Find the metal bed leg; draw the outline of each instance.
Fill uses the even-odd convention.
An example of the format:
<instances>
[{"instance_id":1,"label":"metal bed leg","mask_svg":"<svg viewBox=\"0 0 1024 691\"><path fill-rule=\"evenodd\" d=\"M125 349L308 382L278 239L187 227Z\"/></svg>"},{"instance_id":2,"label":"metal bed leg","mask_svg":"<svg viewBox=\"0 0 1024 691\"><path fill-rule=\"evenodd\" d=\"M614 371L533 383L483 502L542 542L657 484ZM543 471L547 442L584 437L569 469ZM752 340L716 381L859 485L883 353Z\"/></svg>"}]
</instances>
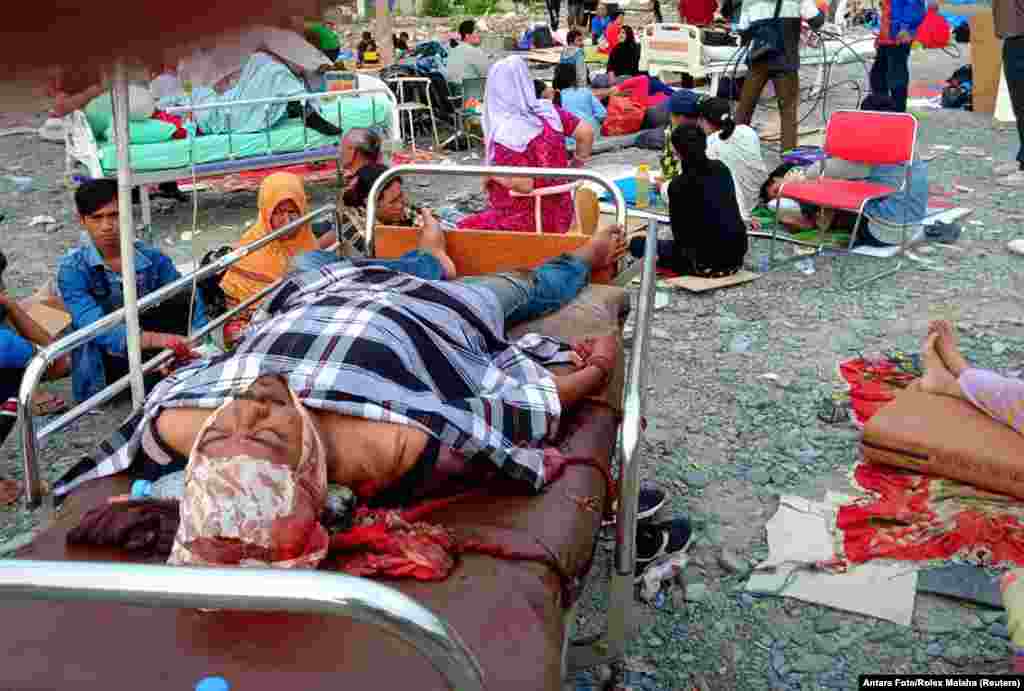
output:
<instances>
[{"instance_id":1,"label":"metal bed leg","mask_svg":"<svg viewBox=\"0 0 1024 691\"><path fill-rule=\"evenodd\" d=\"M144 184L139 186L140 202L143 230L144 241L149 245L154 245L152 225L152 220L151 201L148 186Z\"/></svg>"}]
</instances>

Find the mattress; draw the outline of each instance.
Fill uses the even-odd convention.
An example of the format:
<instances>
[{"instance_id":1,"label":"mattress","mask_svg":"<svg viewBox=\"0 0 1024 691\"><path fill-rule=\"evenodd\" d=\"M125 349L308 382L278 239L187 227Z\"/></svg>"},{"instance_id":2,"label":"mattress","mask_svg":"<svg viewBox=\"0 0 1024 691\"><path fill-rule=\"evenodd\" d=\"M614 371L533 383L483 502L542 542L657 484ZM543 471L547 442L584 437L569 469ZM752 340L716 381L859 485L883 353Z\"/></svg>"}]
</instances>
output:
<instances>
[{"instance_id":1,"label":"mattress","mask_svg":"<svg viewBox=\"0 0 1024 691\"><path fill-rule=\"evenodd\" d=\"M304 129L301 119L286 119L266 133L210 135L145 145L131 145L130 150L133 171L148 172L181 168L196 164L204 164L240 158L297 152L337 144L338 138L324 135L310 129ZM353 127L389 126L391 122L391 101L384 95L374 95L372 101L368 98L342 98L337 101L325 103L322 109L325 118L347 131ZM116 175L117 163L116 147L112 142L99 145L99 157L104 173L111 176ZM340 119L338 109L339 102L341 106Z\"/></svg>"},{"instance_id":2,"label":"mattress","mask_svg":"<svg viewBox=\"0 0 1024 691\"><path fill-rule=\"evenodd\" d=\"M837 64L845 64L873 58L875 53L874 40L861 40L853 42L842 42L834 40L824 42L826 62L831 62L835 60ZM734 46L713 46L703 45L703 52L705 64L716 63L728 63L735 62L738 48ZM801 46L801 64L806 65L823 63L823 54L821 46L815 47Z\"/></svg>"}]
</instances>

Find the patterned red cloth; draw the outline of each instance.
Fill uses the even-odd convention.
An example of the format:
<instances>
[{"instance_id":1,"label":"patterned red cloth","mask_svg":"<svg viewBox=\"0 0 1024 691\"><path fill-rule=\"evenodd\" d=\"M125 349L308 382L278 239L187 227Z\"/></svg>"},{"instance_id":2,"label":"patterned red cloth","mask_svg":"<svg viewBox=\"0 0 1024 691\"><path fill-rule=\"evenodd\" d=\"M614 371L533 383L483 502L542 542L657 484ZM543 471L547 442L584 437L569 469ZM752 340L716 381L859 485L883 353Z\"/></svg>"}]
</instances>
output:
<instances>
[{"instance_id":1,"label":"patterned red cloth","mask_svg":"<svg viewBox=\"0 0 1024 691\"><path fill-rule=\"evenodd\" d=\"M1024 565L1024 503L1010 497L984 491L957 481L928 476L897 468L862 462L855 467L854 475L855 483L872 494L839 508L836 525L842 532L842 544L846 559L855 563L881 558L913 561L958 558L982 565L1007 564Z\"/></svg>"},{"instance_id":2,"label":"patterned red cloth","mask_svg":"<svg viewBox=\"0 0 1024 691\"><path fill-rule=\"evenodd\" d=\"M842 379L847 383L853 411L855 424L862 428L878 410L893 399L901 387L895 384L907 385L914 377L899 370L896 364L884 358L870 361L864 358L854 358L839 363L839 372Z\"/></svg>"},{"instance_id":3,"label":"patterned red cloth","mask_svg":"<svg viewBox=\"0 0 1024 691\"><path fill-rule=\"evenodd\" d=\"M175 140L180 139L184 139L188 136L188 132L184 127L184 121L181 117L167 113L163 111L158 110L153 113L152 118L153 119L169 123L175 125L177 128L171 139ZM197 130L197 136L202 133Z\"/></svg>"},{"instance_id":4,"label":"patterned red cloth","mask_svg":"<svg viewBox=\"0 0 1024 691\"><path fill-rule=\"evenodd\" d=\"M554 168L566 168L569 164L565 138L574 132L580 121L576 116L556 107L561 119L564 133L559 133L545 122L543 132L530 142L524 152L518 153L500 144L495 144L495 165L504 166ZM462 219L458 224L459 228L482 230L496 230L536 232L535 211L535 199L531 197L512 197L507 187L491 182L487 188L490 204L490 208ZM567 233L572 222L574 211L571 193L566 192L543 197L541 204L541 214L544 233ZM535 189L565 184L567 180L552 178L535 179Z\"/></svg>"}]
</instances>

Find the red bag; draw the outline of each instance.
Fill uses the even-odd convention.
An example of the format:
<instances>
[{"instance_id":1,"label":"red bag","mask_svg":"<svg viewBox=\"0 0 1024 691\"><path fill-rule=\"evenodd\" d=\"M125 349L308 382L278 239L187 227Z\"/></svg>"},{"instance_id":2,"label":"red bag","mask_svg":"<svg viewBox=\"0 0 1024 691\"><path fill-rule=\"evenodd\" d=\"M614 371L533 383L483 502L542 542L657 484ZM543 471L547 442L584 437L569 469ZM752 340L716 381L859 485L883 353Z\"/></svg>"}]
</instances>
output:
<instances>
[{"instance_id":1,"label":"red bag","mask_svg":"<svg viewBox=\"0 0 1024 691\"><path fill-rule=\"evenodd\" d=\"M925 48L940 49L945 47L949 44L951 36L951 29L947 21L938 12L938 7L931 6L928 10L921 24L919 25L915 40L922 44Z\"/></svg>"},{"instance_id":2,"label":"red bag","mask_svg":"<svg viewBox=\"0 0 1024 691\"><path fill-rule=\"evenodd\" d=\"M640 130L646 111L627 97L621 96L610 96L607 110L608 114L602 126L602 135L607 136L614 136L634 133Z\"/></svg>"}]
</instances>

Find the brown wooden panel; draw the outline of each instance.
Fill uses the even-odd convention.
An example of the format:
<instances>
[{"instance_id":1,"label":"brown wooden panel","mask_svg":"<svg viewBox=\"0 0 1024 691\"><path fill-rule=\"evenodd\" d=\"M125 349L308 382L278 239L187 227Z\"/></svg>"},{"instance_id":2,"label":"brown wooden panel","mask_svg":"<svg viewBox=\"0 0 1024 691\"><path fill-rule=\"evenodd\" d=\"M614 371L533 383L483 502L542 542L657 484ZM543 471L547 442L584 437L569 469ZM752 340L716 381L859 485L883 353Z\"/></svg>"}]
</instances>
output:
<instances>
[{"instance_id":1,"label":"brown wooden panel","mask_svg":"<svg viewBox=\"0 0 1024 691\"><path fill-rule=\"evenodd\" d=\"M447 252L452 259L460 276L486 274L512 270L534 268L560 254L578 249L589 241L590 237L582 235L549 234L497 231L459 230L446 233ZM382 258L395 258L418 247L418 232L413 228L377 225L375 233L375 256ZM592 282L602 284L610 283L613 276L612 270L607 268L593 273Z\"/></svg>"}]
</instances>

